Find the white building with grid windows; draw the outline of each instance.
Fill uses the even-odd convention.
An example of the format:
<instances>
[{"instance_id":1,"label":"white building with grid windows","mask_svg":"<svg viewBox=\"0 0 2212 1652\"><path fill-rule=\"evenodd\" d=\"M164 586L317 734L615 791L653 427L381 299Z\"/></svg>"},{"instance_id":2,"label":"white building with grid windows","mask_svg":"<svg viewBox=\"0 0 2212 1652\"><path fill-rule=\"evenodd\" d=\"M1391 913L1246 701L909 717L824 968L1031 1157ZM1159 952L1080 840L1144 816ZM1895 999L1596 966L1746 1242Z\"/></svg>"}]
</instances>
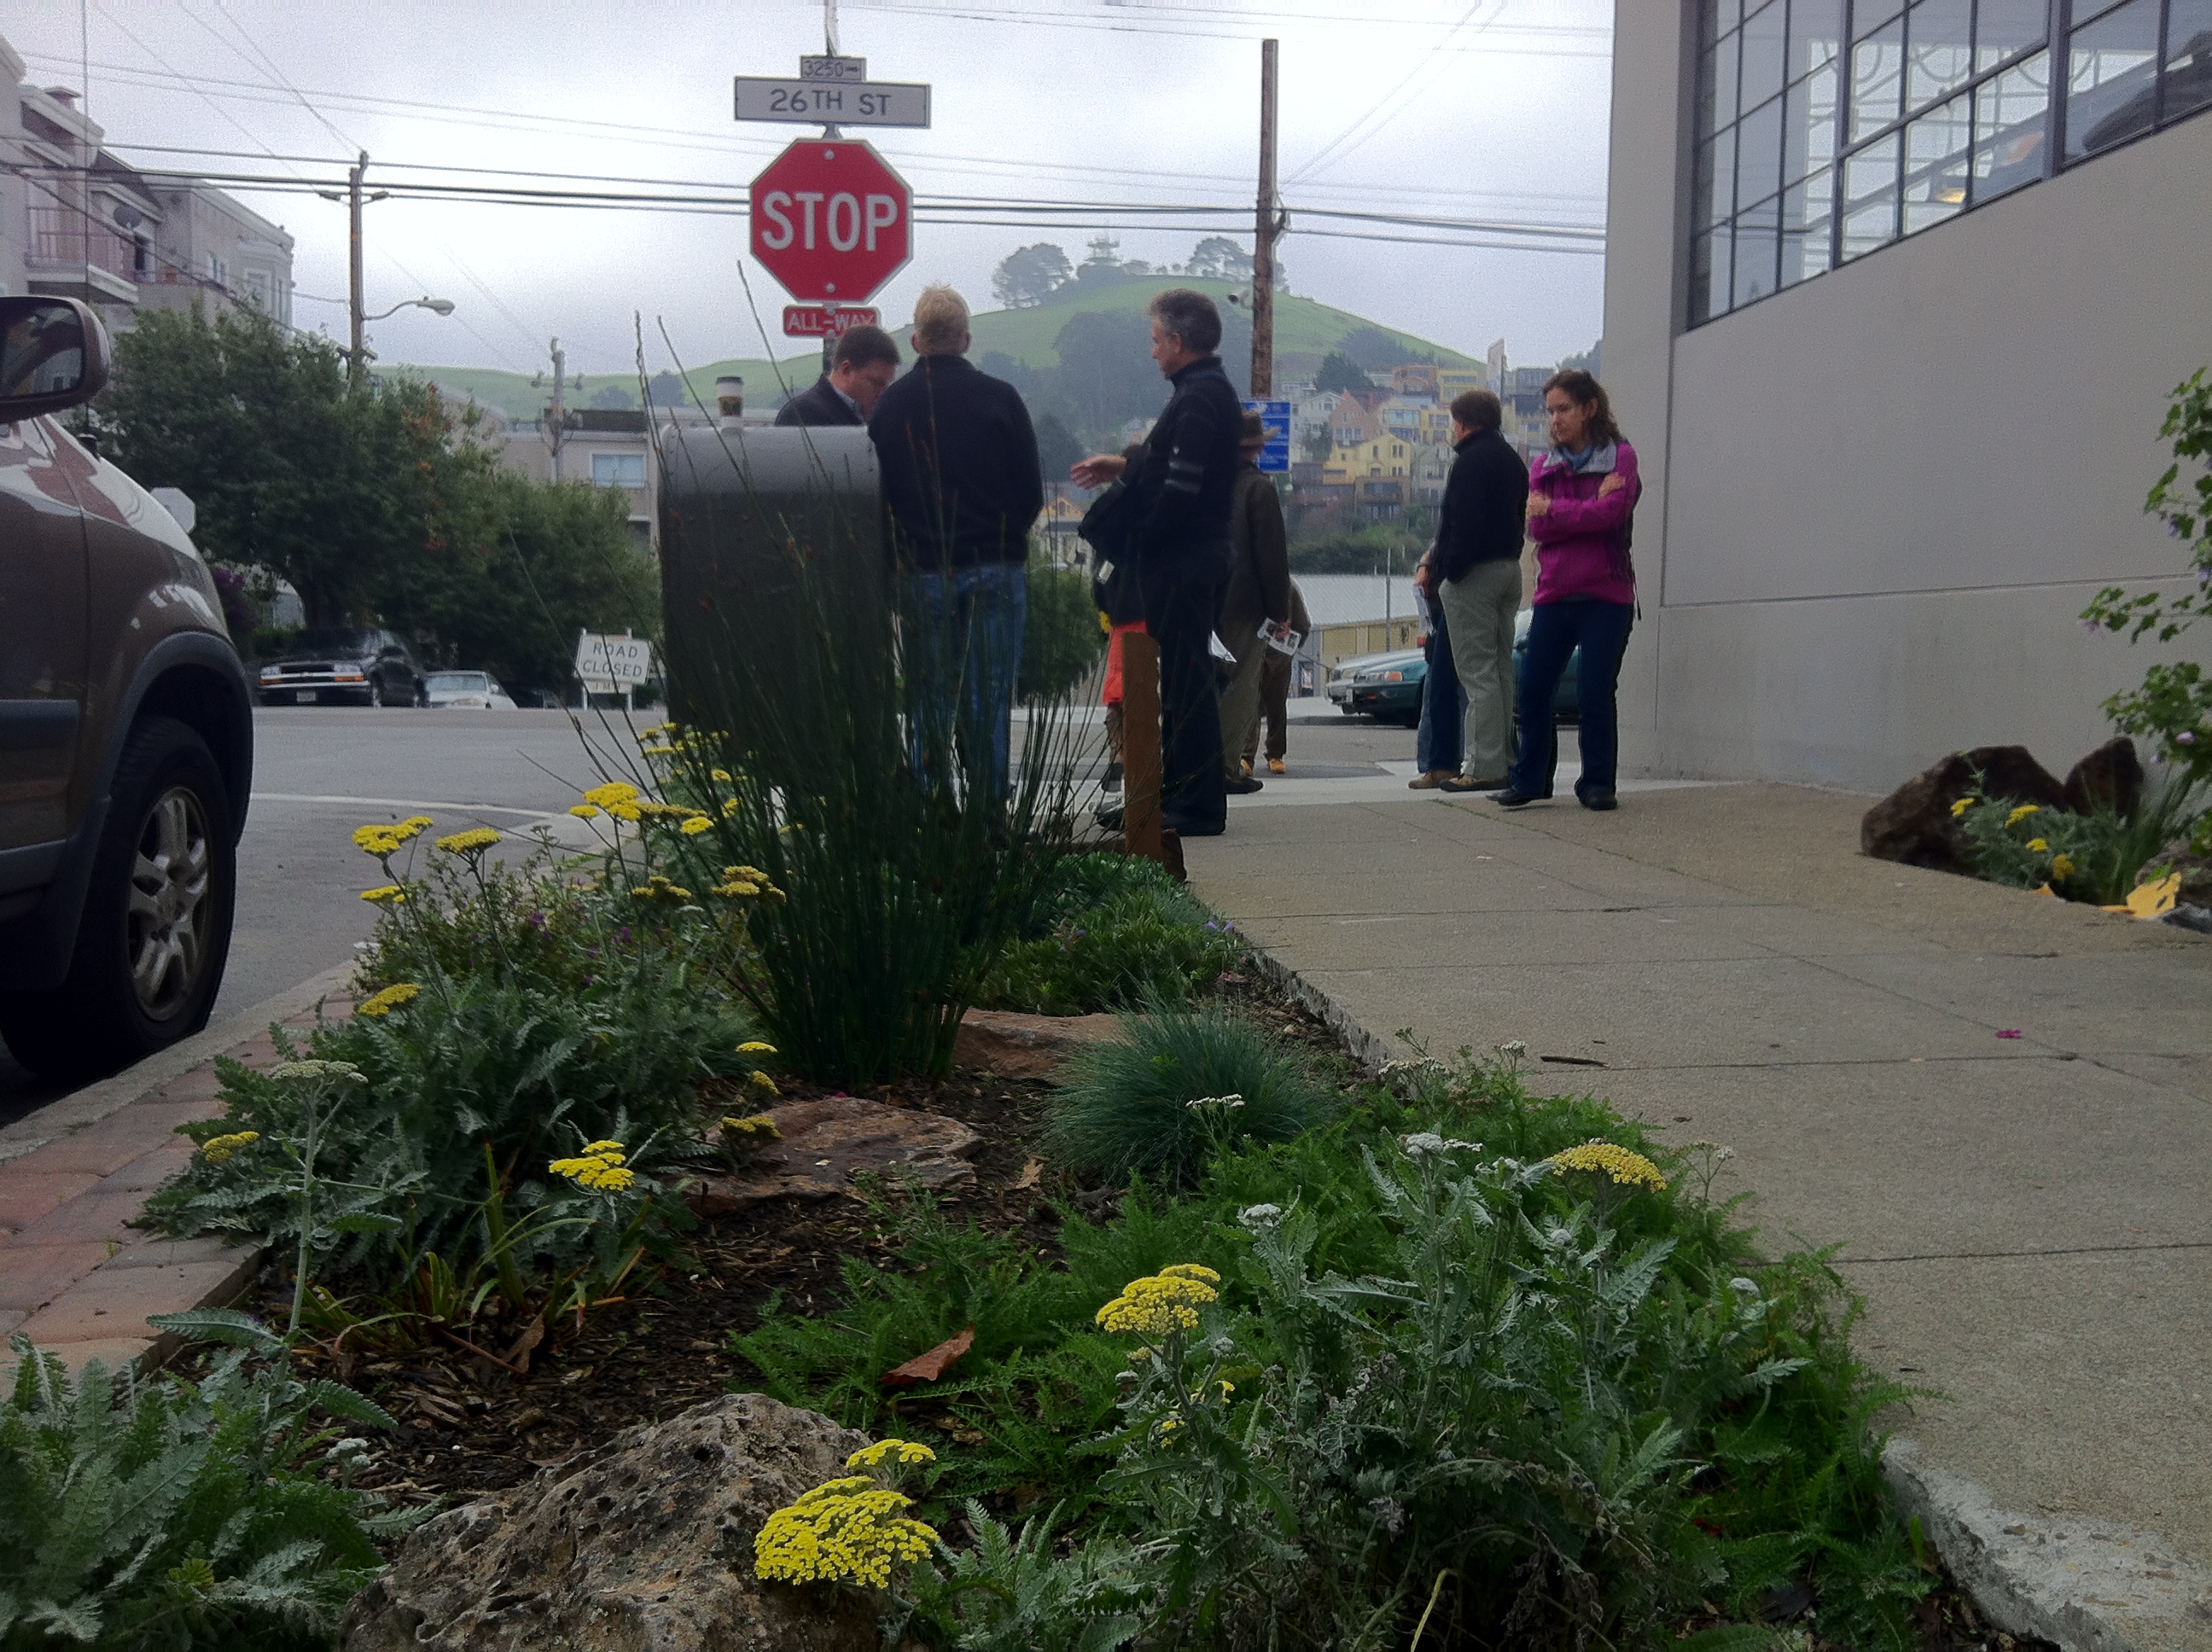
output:
<instances>
[{"instance_id":1,"label":"white building with grid windows","mask_svg":"<svg viewBox=\"0 0 2212 1652\"><path fill-rule=\"evenodd\" d=\"M2157 438L2168 393L2212 354L2212 0L1655 0L1616 8L1604 378L1645 479L1634 536L1642 611L1621 683L1623 761L1645 772L1787 779L1882 791L1953 749L2016 740L2061 769L2108 733L2098 706L2158 656L2077 623L2097 589L2184 583L2179 550L2141 507L2168 459Z\"/></svg>"}]
</instances>

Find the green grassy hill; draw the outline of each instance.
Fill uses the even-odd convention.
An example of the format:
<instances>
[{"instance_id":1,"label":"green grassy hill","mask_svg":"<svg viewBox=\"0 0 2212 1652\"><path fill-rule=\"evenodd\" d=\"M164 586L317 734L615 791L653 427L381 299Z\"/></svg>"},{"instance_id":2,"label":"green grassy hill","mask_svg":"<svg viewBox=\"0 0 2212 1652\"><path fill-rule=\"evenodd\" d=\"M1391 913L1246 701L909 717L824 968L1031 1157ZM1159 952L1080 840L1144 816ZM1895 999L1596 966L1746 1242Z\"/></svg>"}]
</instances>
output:
<instances>
[{"instance_id":1,"label":"green grassy hill","mask_svg":"<svg viewBox=\"0 0 2212 1652\"><path fill-rule=\"evenodd\" d=\"M1052 343L1070 319L1078 313L1114 311L1141 312L1154 293L1169 282L1197 288L1223 302L1238 283L1200 278L1163 277L1068 291L1034 307L980 313L974 317L975 360L996 351L1038 370L1059 365ZM1275 348L1279 356L1325 355L1358 328L1376 327L1409 350L1449 365L1469 365L1474 358L1420 337L1300 295L1283 295L1275 301ZM432 380L454 397L465 396L516 419L538 417L549 393L525 375L492 368L408 365L394 369ZM726 373L745 379L749 405L771 406L777 398L775 367L763 358L732 358L696 365L687 373L688 382L700 400L711 403L714 380ZM637 397L637 377L633 374L586 375L584 386L568 390L569 405L588 407L598 392L611 386ZM818 347L808 347L781 360L787 382L811 383L818 362Z\"/></svg>"}]
</instances>

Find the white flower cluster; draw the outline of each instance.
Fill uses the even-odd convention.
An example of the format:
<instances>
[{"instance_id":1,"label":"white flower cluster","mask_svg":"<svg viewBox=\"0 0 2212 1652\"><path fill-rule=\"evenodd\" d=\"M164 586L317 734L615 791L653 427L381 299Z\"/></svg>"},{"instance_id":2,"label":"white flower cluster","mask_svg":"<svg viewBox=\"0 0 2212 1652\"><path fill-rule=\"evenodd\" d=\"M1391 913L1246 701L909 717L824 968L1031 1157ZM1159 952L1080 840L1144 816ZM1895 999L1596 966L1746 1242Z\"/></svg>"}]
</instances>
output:
<instances>
[{"instance_id":1,"label":"white flower cluster","mask_svg":"<svg viewBox=\"0 0 2212 1652\"><path fill-rule=\"evenodd\" d=\"M1281 1207L1271 1203L1261 1203L1243 1208L1239 1213L1239 1221L1246 1226L1256 1230L1275 1226L1281 1221L1284 1213Z\"/></svg>"},{"instance_id":2,"label":"white flower cluster","mask_svg":"<svg viewBox=\"0 0 2212 1652\"><path fill-rule=\"evenodd\" d=\"M1433 1132L1412 1133L1402 1139L1402 1146L1409 1157L1417 1157L1456 1151L1480 1151L1483 1144L1444 1137Z\"/></svg>"},{"instance_id":3,"label":"white flower cluster","mask_svg":"<svg viewBox=\"0 0 2212 1652\"><path fill-rule=\"evenodd\" d=\"M1218 1109L1224 1111L1242 1108L1245 1103L1240 1093L1231 1093L1223 1096L1195 1098L1184 1103L1188 1109Z\"/></svg>"}]
</instances>

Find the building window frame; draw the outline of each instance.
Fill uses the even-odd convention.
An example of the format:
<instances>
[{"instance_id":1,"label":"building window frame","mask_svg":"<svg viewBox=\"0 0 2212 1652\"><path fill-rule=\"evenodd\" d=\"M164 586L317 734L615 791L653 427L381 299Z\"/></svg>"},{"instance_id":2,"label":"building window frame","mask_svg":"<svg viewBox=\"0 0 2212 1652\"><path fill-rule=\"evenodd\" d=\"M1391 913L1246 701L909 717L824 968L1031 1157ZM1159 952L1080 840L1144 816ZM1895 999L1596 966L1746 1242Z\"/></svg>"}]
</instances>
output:
<instances>
[{"instance_id":1,"label":"building window frame","mask_svg":"<svg viewBox=\"0 0 2212 1652\"><path fill-rule=\"evenodd\" d=\"M591 453L593 486L603 488L636 489L646 486L645 454L613 451L600 451Z\"/></svg>"},{"instance_id":2,"label":"building window frame","mask_svg":"<svg viewBox=\"0 0 2212 1652\"><path fill-rule=\"evenodd\" d=\"M1942 34L1934 48L1964 57L1948 66L1915 61L1913 26L1962 0L1699 0L1689 29L1688 231L1680 255L1686 280L1683 326L1691 331L2010 194L2212 110L2212 95L2198 88L2207 54L2179 57L2176 13L2191 0L2044 0L2041 33L1990 53L1982 44L1996 0L1966 6L1966 39ZM2111 78L2135 77L2147 65L2143 86L2102 117L2126 121L2118 135L2069 158L2076 31L2110 27L2134 8L2154 13L2148 58ZM1816 83L1833 77L1825 158L1812 152L1820 123L1807 112ZM1800 51L1816 33L1796 27L1804 15L1834 21L1833 52L1809 64ZM1862 87L1895 81L1896 106L1856 125ZM2032 167L1996 159L2008 142L2016 149L2037 121ZM1744 135L1773 138L1779 125L1778 155L1744 155ZM2007 99L2032 106L2039 95L2040 111L2005 126ZM1893 34L1895 63L1887 75L1879 67L1885 36ZM1783 40L1778 88L1769 86L1775 39ZM2169 89L2179 85L2197 100L2177 107ZM1755 24L1759 61L1743 66ZM1743 197L1747 161L1759 199ZM1808 222L1824 199L1825 228ZM1767 190L1778 160L1780 194ZM1874 75L1859 66L1871 45ZM1891 182L1865 182L1887 170Z\"/></svg>"}]
</instances>

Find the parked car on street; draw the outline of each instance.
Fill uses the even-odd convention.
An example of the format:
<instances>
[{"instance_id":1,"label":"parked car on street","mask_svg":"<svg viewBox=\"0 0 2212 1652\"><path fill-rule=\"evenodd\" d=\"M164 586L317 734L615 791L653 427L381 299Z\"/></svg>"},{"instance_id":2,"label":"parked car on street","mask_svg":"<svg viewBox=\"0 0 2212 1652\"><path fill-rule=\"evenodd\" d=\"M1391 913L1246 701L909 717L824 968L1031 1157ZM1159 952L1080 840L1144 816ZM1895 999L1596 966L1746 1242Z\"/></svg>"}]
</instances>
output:
<instances>
[{"instance_id":1,"label":"parked car on street","mask_svg":"<svg viewBox=\"0 0 2212 1652\"><path fill-rule=\"evenodd\" d=\"M259 665L258 686L263 705L327 704L418 707L427 704L426 679L404 641L393 632L373 628L306 629L295 636L282 653Z\"/></svg>"},{"instance_id":2,"label":"parked car on street","mask_svg":"<svg viewBox=\"0 0 2212 1652\"><path fill-rule=\"evenodd\" d=\"M1421 697L1427 671L1423 651L1413 648L1360 656L1340 661L1333 671L1325 689L1328 698L1347 714L1364 714L1413 727L1419 725ZM1553 699L1555 720L1570 723L1579 720L1578 682L1579 649L1571 658ZM1532 610L1523 608L1516 616L1515 647L1516 681L1526 653Z\"/></svg>"},{"instance_id":3,"label":"parked car on street","mask_svg":"<svg viewBox=\"0 0 2212 1652\"><path fill-rule=\"evenodd\" d=\"M109 342L96 313L74 300L0 295L0 1035L18 1062L46 1078L71 1078L117 1069L205 1025L228 961L235 886L235 847L246 811L252 765L252 687L230 641L212 575L173 515L115 465L94 456L51 416L92 400L109 376Z\"/></svg>"},{"instance_id":4,"label":"parked car on street","mask_svg":"<svg viewBox=\"0 0 2212 1652\"><path fill-rule=\"evenodd\" d=\"M503 689L497 679L481 671L432 671L426 680L426 703L432 708L517 709L517 702Z\"/></svg>"}]
</instances>

